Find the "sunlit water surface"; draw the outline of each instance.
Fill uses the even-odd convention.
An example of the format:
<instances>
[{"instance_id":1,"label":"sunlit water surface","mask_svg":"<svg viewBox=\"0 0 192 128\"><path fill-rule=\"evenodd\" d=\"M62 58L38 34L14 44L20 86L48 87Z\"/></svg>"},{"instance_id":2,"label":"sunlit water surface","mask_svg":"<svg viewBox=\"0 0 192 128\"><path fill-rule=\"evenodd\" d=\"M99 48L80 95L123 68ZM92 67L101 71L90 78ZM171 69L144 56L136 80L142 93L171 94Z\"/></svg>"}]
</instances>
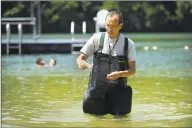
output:
<instances>
[{"instance_id":1,"label":"sunlit water surface","mask_svg":"<svg viewBox=\"0 0 192 128\"><path fill-rule=\"evenodd\" d=\"M136 43L137 57L137 74L133 77L129 77L129 84L133 90L133 99L132 112L125 117L115 117L110 115L100 116L94 116L82 113L82 99L87 88L88 78L90 69L82 71L77 66L75 62L78 54L72 54L24 55L20 56L16 55L6 56L2 56L2 106L2 126L5 127L62 127L74 126L119 127L135 127L151 126L155 127L162 126L192 127L192 46L192 42L162 42L152 43ZM40 68L35 65L35 59L42 56L48 64L49 59L53 57L57 59L57 67L47 67ZM147 51L143 49L146 46L150 47ZM184 46L188 46L188 50L184 50ZM92 63L92 57L87 60ZM155 51L153 46L158 46Z\"/></svg>"}]
</instances>

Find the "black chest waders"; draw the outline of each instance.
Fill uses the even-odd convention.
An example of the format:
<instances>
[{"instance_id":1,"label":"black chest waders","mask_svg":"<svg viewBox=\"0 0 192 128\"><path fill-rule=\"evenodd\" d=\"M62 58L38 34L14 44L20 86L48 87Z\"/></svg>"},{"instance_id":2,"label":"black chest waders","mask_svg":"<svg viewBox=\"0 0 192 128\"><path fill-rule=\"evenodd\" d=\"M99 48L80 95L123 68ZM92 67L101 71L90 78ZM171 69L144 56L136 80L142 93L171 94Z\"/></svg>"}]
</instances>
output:
<instances>
[{"instance_id":1,"label":"black chest waders","mask_svg":"<svg viewBox=\"0 0 192 128\"><path fill-rule=\"evenodd\" d=\"M93 63L93 67L91 73L90 72L89 84L88 88L84 97L83 104L83 109L84 113L86 113L98 115L103 115L109 113L113 115L125 115L131 112L132 102L132 89L131 87L127 85L127 78L123 77L119 78L116 80L109 80L106 78L108 73L109 74L115 71L121 71L128 70L129 66L128 65L128 61L127 57L128 53L128 40L125 36L124 55L122 56L113 56L101 53L104 41L105 33L102 33L100 40L100 46L98 51L94 54Z\"/></svg>"}]
</instances>

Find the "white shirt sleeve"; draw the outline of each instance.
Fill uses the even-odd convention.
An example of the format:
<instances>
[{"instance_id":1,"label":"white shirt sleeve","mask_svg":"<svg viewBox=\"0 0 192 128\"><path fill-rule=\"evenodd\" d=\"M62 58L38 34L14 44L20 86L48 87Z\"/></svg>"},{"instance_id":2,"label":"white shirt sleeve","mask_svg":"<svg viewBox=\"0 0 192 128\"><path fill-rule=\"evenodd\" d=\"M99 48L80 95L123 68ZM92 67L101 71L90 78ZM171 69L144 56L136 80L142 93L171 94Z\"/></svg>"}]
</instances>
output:
<instances>
[{"instance_id":1,"label":"white shirt sleeve","mask_svg":"<svg viewBox=\"0 0 192 128\"><path fill-rule=\"evenodd\" d=\"M128 61L136 61L136 53L135 46L134 42L130 39L128 39L129 43L128 44Z\"/></svg>"},{"instance_id":2,"label":"white shirt sleeve","mask_svg":"<svg viewBox=\"0 0 192 128\"><path fill-rule=\"evenodd\" d=\"M94 53L94 34L86 43L82 48L80 51L81 52L85 54L89 57L90 56Z\"/></svg>"},{"instance_id":3,"label":"white shirt sleeve","mask_svg":"<svg viewBox=\"0 0 192 128\"><path fill-rule=\"evenodd\" d=\"M89 39L88 40L85 45L84 45L80 51L81 52L85 54L89 57L89 56L93 55L93 53L97 51L99 47L99 42L98 42L100 38L101 34L102 33L96 33Z\"/></svg>"}]
</instances>

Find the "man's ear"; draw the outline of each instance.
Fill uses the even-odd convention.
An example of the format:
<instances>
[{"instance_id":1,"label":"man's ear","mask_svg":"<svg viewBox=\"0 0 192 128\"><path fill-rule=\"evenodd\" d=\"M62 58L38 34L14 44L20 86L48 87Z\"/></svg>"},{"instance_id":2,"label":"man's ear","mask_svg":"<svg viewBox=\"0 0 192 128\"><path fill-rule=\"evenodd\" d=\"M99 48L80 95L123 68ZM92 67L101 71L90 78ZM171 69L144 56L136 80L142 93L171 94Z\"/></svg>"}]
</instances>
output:
<instances>
[{"instance_id":1,"label":"man's ear","mask_svg":"<svg viewBox=\"0 0 192 128\"><path fill-rule=\"evenodd\" d=\"M123 24L122 22L119 26L119 29L122 29L123 25Z\"/></svg>"}]
</instances>

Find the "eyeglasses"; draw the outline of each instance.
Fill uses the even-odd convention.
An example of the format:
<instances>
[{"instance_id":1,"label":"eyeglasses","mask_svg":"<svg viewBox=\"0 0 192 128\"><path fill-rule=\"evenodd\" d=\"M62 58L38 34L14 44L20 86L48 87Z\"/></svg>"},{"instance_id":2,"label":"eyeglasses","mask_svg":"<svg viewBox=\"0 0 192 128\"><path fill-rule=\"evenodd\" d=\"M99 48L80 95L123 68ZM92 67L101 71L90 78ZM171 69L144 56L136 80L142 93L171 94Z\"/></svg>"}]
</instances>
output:
<instances>
[{"instance_id":1,"label":"eyeglasses","mask_svg":"<svg viewBox=\"0 0 192 128\"><path fill-rule=\"evenodd\" d=\"M111 28L109 29L114 30L120 25L118 23L118 25L114 27L115 26L112 26L106 25L106 29L107 29Z\"/></svg>"}]
</instances>

